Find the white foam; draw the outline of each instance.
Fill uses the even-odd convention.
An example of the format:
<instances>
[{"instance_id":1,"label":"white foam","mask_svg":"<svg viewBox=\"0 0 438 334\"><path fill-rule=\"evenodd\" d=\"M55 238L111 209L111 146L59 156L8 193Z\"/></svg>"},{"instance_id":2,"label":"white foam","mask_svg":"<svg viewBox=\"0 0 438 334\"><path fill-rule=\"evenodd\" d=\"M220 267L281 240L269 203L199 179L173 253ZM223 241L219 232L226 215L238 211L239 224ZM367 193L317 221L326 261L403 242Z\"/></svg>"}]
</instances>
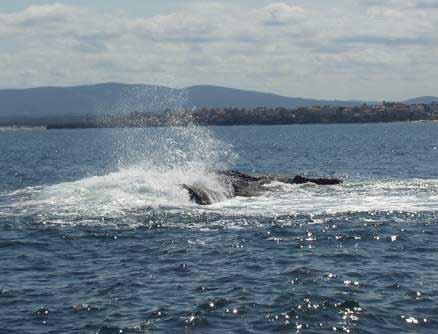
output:
<instances>
[{"instance_id":1,"label":"white foam","mask_svg":"<svg viewBox=\"0 0 438 334\"><path fill-rule=\"evenodd\" d=\"M235 198L210 206L208 210L224 212L239 212L246 215L267 215L274 216L292 214L332 214L350 212L395 211L415 212L426 211L438 211L438 180L413 180L401 181L386 180L384 181L372 180L365 182L349 182L336 186L318 186L313 184L293 185L276 183L271 185L272 190L259 197L247 198Z\"/></svg>"},{"instance_id":2,"label":"white foam","mask_svg":"<svg viewBox=\"0 0 438 334\"><path fill-rule=\"evenodd\" d=\"M29 188L9 194L15 197L15 201L8 206L13 207L15 212L24 210L28 213L44 213L51 212L60 215L75 215L108 216L122 214L127 211L149 207L157 208L162 207L186 208L192 206L187 191L182 188L181 184L197 184L224 194L224 199L226 190L216 176L201 168L192 166L191 168L162 170L150 169L144 166L136 166L103 176L96 176L73 182L67 182L45 187Z\"/></svg>"},{"instance_id":3,"label":"white foam","mask_svg":"<svg viewBox=\"0 0 438 334\"><path fill-rule=\"evenodd\" d=\"M330 214L349 212L393 211L415 212L438 210L438 180L422 180L347 182L338 186L319 186L311 184L297 185L282 184L277 182L269 185L270 190L261 196L249 198L238 197L222 201L209 206L200 206L190 202L187 191L182 188L181 184L199 184L209 189L221 192L225 195L227 191L215 175L201 168L172 169L164 170L149 169L142 166L136 166L103 176L96 176L73 182L68 182L46 187L29 188L10 194L10 200L6 199L5 203L0 209L1 214L42 214L46 216L67 217L111 217L127 215L131 210L139 210L150 207L175 212L193 213L212 212L226 216L230 215L251 216L272 216L302 214L316 215L325 213Z\"/></svg>"}]
</instances>

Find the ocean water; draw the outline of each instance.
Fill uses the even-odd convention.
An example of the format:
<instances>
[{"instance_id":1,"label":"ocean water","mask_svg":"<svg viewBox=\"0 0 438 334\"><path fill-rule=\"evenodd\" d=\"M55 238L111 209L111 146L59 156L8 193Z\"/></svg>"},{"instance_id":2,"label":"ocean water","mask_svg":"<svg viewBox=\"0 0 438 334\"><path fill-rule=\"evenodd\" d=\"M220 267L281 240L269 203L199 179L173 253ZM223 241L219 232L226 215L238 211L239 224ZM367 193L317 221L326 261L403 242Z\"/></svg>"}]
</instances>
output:
<instances>
[{"instance_id":1,"label":"ocean water","mask_svg":"<svg viewBox=\"0 0 438 334\"><path fill-rule=\"evenodd\" d=\"M428 123L396 124L313 125L188 128L106 129L0 132L0 333L410 333L438 333L438 124ZM222 193L224 187L211 171L229 168L257 174L327 176L343 178L344 184L336 186L270 184L269 191L259 197L229 199L204 207L191 203L181 184L201 184Z\"/></svg>"}]
</instances>

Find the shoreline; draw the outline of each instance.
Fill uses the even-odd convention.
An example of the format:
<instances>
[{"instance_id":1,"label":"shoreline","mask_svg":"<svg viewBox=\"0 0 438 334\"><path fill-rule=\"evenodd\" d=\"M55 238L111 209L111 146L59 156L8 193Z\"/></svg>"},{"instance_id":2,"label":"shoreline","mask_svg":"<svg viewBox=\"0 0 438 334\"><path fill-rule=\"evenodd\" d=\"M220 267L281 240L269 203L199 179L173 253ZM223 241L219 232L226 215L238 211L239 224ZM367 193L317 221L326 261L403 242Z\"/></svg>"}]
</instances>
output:
<instances>
[{"instance_id":1,"label":"shoreline","mask_svg":"<svg viewBox=\"0 0 438 334\"><path fill-rule=\"evenodd\" d=\"M295 123L251 123L219 124L198 124L196 123L180 124L152 125L106 125L86 126L64 125L66 126L58 125L52 125L48 124L45 130L70 129L106 129L149 128L178 127L196 126L211 127L243 126L275 126L298 125L332 125L365 124L383 124L406 123L438 123L438 119L434 119L432 120L412 120L402 121L398 120L392 121L359 122L317 122Z\"/></svg>"}]
</instances>

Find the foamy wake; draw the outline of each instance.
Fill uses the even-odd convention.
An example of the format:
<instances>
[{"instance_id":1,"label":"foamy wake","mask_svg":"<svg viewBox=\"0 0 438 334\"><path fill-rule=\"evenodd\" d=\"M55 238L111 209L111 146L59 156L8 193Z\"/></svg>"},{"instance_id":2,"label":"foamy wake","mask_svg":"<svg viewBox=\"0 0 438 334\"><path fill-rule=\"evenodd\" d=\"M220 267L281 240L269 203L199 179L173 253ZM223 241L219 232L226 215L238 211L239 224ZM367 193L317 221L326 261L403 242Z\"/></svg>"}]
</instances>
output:
<instances>
[{"instance_id":1,"label":"foamy wake","mask_svg":"<svg viewBox=\"0 0 438 334\"><path fill-rule=\"evenodd\" d=\"M96 176L72 182L67 182L45 187L36 187L20 190L5 196L4 202L9 197L10 203L3 206L3 210L8 209L17 213L37 214L50 212L65 216L77 215L87 216L91 215L104 216L120 215L128 211L145 208L177 208L186 209L192 206L187 191L183 189L181 185L186 184L199 185L223 194L224 200L226 190L215 175L204 170L199 166L193 166L181 169L156 170L138 166L124 169L104 176Z\"/></svg>"},{"instance_id":2,"label":"foamy wake","mask_svg":"<svg viewBox=\"0 0 438 334\"><path fill-rule=\"evenodd\" d=\"M270 185L271 191L257 198L236 198L212 205L209 209L213 209L228 211L237 210L243 214L254 215L316 214L332 214L350 212L395 211L415 212L426 211L438 211L438 180L424 180L415 179L402 181L386 180L348 181L338 186L318 186L313 184L295 185L276 183Z\"/></svg>"},{"instance_id":3,"label":"foamy wake","mask_svg":"<svg viewBox=\"0 0 438 334\"><path fill-rule=\"evenodd\" d=\"M74 182L62 183L50 186L27 188L1 196L0 216L34 215L55 216L59 219L77 217L120 217L134 210L149 208L187 212L210 212L225 215L243 215L247 216L258 215L269 216L303 214L331 214L347 212L386 211L399 211L414 212L438 210L438 180L422 180L416 179L399 181L389 180L348 181L341 185L324 187L310 184L300 185L292 185L275 182L269 185L270 190L260 197L225 199L226 190L215 175L199 168L160 170L147 169L140 167L131 167L108 175L91 177ZM209 206L203 207L190 202L187 191L182 188L182 184L197 184L224 194L223 201Z\"/></svg>"}]
</instances>

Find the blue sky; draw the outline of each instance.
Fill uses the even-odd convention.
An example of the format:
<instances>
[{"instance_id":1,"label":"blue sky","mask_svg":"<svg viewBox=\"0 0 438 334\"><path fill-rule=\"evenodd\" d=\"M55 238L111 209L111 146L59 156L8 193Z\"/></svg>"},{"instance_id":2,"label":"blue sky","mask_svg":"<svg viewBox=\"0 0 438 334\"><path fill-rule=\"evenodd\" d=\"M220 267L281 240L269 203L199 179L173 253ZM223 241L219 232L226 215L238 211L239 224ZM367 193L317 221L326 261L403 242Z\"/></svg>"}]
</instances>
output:
<instances>
[{"instance_id":1,"label":"blue sky","mask_svg":"<svg viewBox=\"0 0 438 334\"><path fill-rule=\"evenodd\" d=\"M73 1L16 0L0 2L0 88L20 88L44 85L75 85L109 81L157 84L179 87L200 84L211 84L279 93L284 95L336 99L401 99L422 95L438 95L438 2L430 0L394 0L272 1L268 0L200 1L79 0Z\"/></svg>"}]
</instances>

